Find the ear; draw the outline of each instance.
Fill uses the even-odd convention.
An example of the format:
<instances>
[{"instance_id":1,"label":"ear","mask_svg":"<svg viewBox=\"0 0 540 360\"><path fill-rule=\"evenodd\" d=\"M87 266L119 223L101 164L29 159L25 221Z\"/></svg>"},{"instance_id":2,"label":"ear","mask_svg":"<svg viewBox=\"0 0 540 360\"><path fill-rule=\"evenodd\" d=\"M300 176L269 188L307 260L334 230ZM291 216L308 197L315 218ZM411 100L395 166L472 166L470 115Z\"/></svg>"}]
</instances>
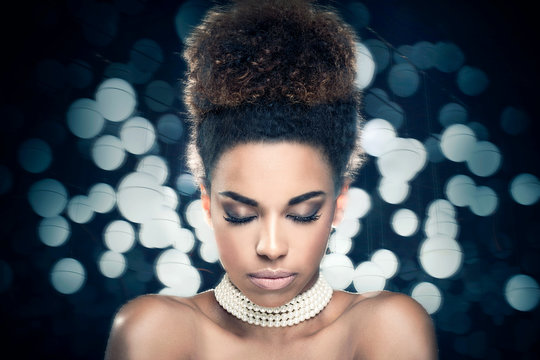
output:
<instances>
[{"instance_id":1,"label":"ear","mask_svg":"<svg viewBox=\"0 0 540 360\"><path fill-rule=\"evenodd\" d=\"M207 191L204 185L200 184L201 198L201 203L203 211L205 215L205 218L209 226L212 227L211 217L210 204L210 196Z\"/></svg>"},{"instance_id":2,"label":"ear","mask_svg":"<svg viewBox=\"0 0 540 360\"><path fill-rule=\"evenodd\" d=\"M336 200L336 205L334 213L334 216L332 224L333 227L337 227L340 223L342 221L347 203L347 199L348 199L347 195L348 191L351 181L348 179L346 179L343 184L339 194Z\"/></svg>"}]
</instances>

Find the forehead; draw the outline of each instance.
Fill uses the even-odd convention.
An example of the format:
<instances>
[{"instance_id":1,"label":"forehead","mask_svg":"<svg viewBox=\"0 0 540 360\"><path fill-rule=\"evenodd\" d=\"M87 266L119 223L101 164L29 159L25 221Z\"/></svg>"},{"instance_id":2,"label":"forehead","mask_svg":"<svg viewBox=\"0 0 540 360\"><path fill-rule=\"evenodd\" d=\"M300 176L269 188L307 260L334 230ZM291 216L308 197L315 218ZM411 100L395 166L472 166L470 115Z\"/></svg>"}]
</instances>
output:
<instances>
[{"instance_id":1,"label":"forehead","mask_svg":"<svg viewBox=\"0 0 540 360\"><path fill-rule=\"evenodd\" d=\"M261 143L257 142L237 145L223 154L217 164L212 175L212 188L218 191L236 191L248 196L258 198L270 196L274 198L279 197L288 199L308 191L320 190L330 192L333 188L332 172L329 164L318 149L310 145L291 142Z\"/></svg>"}]
</instances>

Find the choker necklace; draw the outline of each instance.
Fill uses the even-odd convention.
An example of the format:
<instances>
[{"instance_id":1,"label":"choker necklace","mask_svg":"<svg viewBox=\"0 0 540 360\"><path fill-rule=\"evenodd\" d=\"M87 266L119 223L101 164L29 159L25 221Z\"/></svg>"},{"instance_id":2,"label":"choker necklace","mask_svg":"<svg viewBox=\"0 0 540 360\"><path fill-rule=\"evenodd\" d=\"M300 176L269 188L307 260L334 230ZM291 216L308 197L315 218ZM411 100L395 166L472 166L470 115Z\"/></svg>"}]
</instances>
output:
<instances>
[{"instance_id":1,"label":"choker necklace","mask_svg":"<svg viewBox=\"0 0 540 360\"><path fill-rule=\"evenodd\" d=\"M314 317L326 307L332 297L333 289L320 273L316 283L308 290L296 296L290 301L282 306L274 307L265 307L257 305L251 301L238 289L231 282L226 273L223 278L214 291L215 297L219 304L228 312L237 318L250 324L266 327L280 327L291 326Z\"/></svg>"}]
</instances>

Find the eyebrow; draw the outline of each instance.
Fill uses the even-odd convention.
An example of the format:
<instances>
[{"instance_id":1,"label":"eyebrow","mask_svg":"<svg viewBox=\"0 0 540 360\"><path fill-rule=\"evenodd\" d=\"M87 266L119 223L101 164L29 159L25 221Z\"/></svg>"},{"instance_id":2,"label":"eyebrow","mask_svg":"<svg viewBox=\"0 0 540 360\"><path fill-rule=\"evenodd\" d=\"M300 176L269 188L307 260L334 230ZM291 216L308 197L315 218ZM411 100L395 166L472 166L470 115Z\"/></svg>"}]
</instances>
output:
<instances>
[{"instance_id":1,"label":"eyebrow","mask_svg":"<svg viewBox=\"0 0 540 360\"><path fill-rule=\"evenodd\" d=\"M222 192L219 192L219 194L230 198L234 200L245 204L254 207L258 207L258 202L255 200L244 196L232 191L226 191ZM288 203L288 207L305 201L314 197L326 195L326 193L322 191L313 191L291 198Z\"/></svg>"}]
</instances>

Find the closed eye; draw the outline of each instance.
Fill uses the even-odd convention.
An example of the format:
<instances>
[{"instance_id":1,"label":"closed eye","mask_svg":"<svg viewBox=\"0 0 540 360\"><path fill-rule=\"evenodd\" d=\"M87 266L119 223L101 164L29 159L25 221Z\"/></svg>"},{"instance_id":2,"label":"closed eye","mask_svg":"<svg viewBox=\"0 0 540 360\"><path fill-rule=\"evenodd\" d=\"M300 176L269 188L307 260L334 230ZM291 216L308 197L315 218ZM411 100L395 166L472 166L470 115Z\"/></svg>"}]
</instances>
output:
<instances>
[{"instance_id":1,"label":"closed eye","mask_svg":"<svg viewBox=\"0 0 540 360\"><path fill-rule=\"evenodd\" d=\"M309 223L317 220L320 218L321 214L314 213L313 215L308 216L288 215L286 216L296 222L301 223Z\"/></svg>"},{"instance_id":2,"label":"closed eye","mask_svg":"<svg viewBox=\"0 0 540 360\"><path fill-rule=\"evenodd\" d=\"M231 223L235 225L239 225L248 223L254 219L256 218L256 216L242 217L237 217L227 214L224 218L226 221Z\"/></svg>"}]
</instances>

